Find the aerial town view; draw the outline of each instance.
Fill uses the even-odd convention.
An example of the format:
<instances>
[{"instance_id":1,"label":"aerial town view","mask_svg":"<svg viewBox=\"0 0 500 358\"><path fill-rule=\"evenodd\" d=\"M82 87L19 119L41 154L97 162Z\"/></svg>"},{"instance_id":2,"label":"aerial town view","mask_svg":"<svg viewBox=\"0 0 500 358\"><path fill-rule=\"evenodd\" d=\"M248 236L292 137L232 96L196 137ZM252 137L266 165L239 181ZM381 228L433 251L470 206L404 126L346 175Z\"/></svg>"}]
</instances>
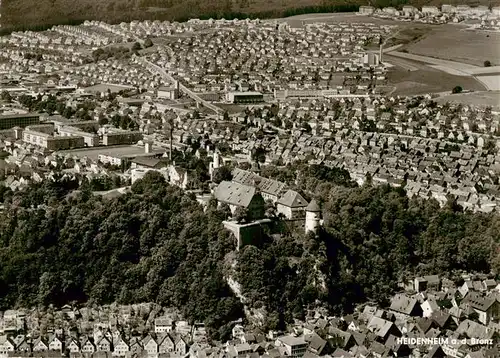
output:
<instances>
[{"instance_id":1,"label":"aerial town view","mask_svg":"<svg viewBox=\"0 0 500 358\"><path fill-rule=\"evenodd\" d=\"M418 3L395 1L360 4L311 1L250 1L214 1L214 8L197 1L132 0L120 2L0 0L0 358L290 358L341 357L500 358L500 3Z\"/></svg>"}]
</instances>

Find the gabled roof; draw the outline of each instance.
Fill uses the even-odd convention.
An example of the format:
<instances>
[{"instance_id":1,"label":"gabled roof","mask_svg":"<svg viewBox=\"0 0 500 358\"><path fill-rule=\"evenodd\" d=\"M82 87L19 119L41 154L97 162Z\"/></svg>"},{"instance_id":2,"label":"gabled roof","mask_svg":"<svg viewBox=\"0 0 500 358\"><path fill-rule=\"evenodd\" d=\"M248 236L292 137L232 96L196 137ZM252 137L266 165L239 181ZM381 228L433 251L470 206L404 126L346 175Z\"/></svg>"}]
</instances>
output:
<instances>
[{"instance_id":1,"label":"gabled roof","mask_svg":"<svg viewBox=\"0 0 500 358\"><path fill-rule=\"evenodd\" d=\"M232 182L238 183L249 186L253 186L259 188L263 192L271 195L280 196L282 192L285 188L286 184L275 180L262 177L252 172L244 170L237 168L235 168L232 173L233 177Z\"/></svg>"},{"instance_id":2,"label":"gabled roof","mask_svg":"<svg viewBox=\"0 0 500 358\"><path fill-rule=\"evenodd\" d=\"M292 208L299 208L306 207L308 204L306 200L297 192L293 190L288 190L282 197L278 199L277 204L279 204Z\"/></svg>"},{"instance_id":3,"label":"gabled roof","mask_svg":"<svg viewBox=\"0 0 500 358\"><path fill-rule=\"evenodd\" d=\"M151 335L147 335L143 340L142 342L142 346L145 346L152 341L156 344L157 344L157 343Z\"/></svg>"},{"instance_id":4,"label":"gabled roof","mask_svg":"<svg viewBox=\"0 0 500 358\"><path fill-rule=\"evenodd\" d=\"M420 318L417 323L417 328L424 334L428 332L428 331L431 327L433 322L431 319L425 318Z\"/></svg>"},{"instance_id":5,"label":"gabled roof","mask_svg":"<svg viewBox=\"0 0 500 358\"><path fill-rule=\"evenodd\" d=\"M215 191L215 197L218 201L226 203L232 205L243 207L248 207L253 198L257 194L255 188L253 187L233 182L223 181L217 187Z\"/></svg>"},{"instance_id":6,"label":"gabled roof","mask_svg":"<svg viewBox=\"0 0 500 358\"><path fill-rule=\"evenodd\" d=\"M472 338L483 339L487 339L491 338L493 334L493 330L490 329L485 326L475 322L468 319L460 323L459 327L457 328L456 332L460 334L465 334L467 337Z\"/></svg>"},{"instance_id":7,"label":"gabled roof","mask_svg":"<svg viewBox=\"0 0 500 358\"><path fill-rule=\"evenodd\" d=\"M392 322L383 319L375 316L373 317L372 317L367 326L367 329L375 334L380 337L385 337L391 328L393 324Z\"/></svg>"},{"instance_id":8,"label":"gabled roof","mask_svg":"<svg viewBox=\"0 0 500 358\"><path fill-rule=\"evenodd\" d=\"M497 301L494 298L482 297L478 294L474 292L470 292L465 298L462 302L462 304L467 303L473 308L482 311L486 311Z\"/></svg>"},{"instance_id":9,"label":"gabled roof","mask_svg":"<svg viewBox=\"0 0 500 358\"><path fill-rule=\"evenodd\" d=\"M433 312L430 318L435 322L441 327L444 327L450 318L451 316L450 314L443 311L435 311L437 312Z\"/></svg>"},{"instance_id":10,"label":"gabled roof","mask_svg":"<svg viewBox=\"0 0 500 358\"><path fill-rule=\"evenodd\" d=\"M390 309L394 311L410 315L415 307L418 303L418 301L403 294L399 294L395 296L394 296L391 302L391 304Z\"/></svg>"}]
</instances>

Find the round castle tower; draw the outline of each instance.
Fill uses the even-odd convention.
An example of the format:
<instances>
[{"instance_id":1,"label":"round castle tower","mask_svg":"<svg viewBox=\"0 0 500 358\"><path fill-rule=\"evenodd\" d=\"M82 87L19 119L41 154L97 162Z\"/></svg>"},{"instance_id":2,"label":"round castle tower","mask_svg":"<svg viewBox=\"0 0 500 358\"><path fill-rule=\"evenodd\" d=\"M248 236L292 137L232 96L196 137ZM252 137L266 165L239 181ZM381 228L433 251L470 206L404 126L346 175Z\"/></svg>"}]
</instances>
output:
<instances>
[{"instance_id":1,"label":"round castle tower","mask_svg":"<svg viewBox=\"0 0 500 358\"><path fill-rule=\"evenodd\" d=\"M321 210L318 204L314 198L305 209L306 214L305 223L305 232L307 233L311 231L316 232L320 225L321 217L320 219L321 214Z\"/></svg>"}]
</instances>

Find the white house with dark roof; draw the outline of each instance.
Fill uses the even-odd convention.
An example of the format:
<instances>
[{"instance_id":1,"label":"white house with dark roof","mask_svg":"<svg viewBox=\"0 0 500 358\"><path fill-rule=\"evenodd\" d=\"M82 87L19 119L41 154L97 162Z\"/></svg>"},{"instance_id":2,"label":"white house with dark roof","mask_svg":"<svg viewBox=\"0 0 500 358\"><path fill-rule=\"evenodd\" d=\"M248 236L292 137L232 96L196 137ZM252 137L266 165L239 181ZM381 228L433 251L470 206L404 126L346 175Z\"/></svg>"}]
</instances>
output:
<instances>
[{"instance_id":1,"label":"white house with dark roof","mask_svg":"<svg viewBox=\"0 0 500 358\"><path fill-rule=\"evenodd\" d=\"M308 203L299 193L293 190L288 190L285 194L278 199L276 203L277 205L277 212L283 214L287 219L291 220L304 219L305 215L305 208L307 207Z\"/></svg>"},{"instance_id":2,"label":"white house with dark roof","mask_svg":"<svg viewBox=\"0 0 500 358\"><path fill-rule=\"evenodd\" d=\"M7 356L9 352L13 352L15 349L15 344L12 340L12 339L5 335L1 335L3 336L0 336L0 356Z\"/></svg>"},{"instance_id":3,"label":"white house with dark roof","mask_svg":"<svg viewBox=\"0 0 500 358\"><path fill-rule=\"evenodd\" d=\"M171 332L173 328L173 320L167 317L158 317L160 318L156 318L154 322L155 326L155 333L160 333Z\"/></svg>"},{"instance_id":4,"label":"white house with dark roof","mask_svg":"<svg viewBox=\"0 0 500 358\"><path fill-rule=\"evenodd\" d=\"M253 187L233 182L223 181L216 188L214 195L219 204L224 203L228 204L233 214L239 206L247 209L249 220L256 220L264 217L264 199L257 189Z\"/></svg>"},{"instance_id":5,"label":"white house with dark roof","mask_svg":"<svg viewBox=\"0 0 500 358\"><path fill-rule=\"evenodd\" d=\"M496 298L492 297L484 297L479 294L475 292L469 292L466 296L461 303L460 308L466 305L470 306L478 315L478 319L480 323L487 325L491 319L498 319L500 310L500 305Z\"/></svg>"}]
</instances>

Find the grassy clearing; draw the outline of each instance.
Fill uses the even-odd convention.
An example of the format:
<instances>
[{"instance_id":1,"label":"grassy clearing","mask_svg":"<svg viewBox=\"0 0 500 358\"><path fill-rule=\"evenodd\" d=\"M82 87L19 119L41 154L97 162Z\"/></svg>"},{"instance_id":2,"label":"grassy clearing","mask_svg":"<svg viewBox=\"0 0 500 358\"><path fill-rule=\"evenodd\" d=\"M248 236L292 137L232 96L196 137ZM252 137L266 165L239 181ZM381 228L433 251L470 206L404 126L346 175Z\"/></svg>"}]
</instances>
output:
<instances>
[{"instance_id":1,"label":"grassy clearing","mask_svg":"<svg viewBox=\"0 0 500 358\"><path fill-rule=\"evenodd\" d=\"M390 70L388 74L388 81L396 86L396 90L395 94L400 95L414 95L450 91L454 86L460 85L464 90L485 91L484 86L472 77L457 76L427 67L422 66L416 71L408 71L396 67Z\"/></svg>"},{"instance_id":2,"label":"grassy clearing","mask_svg":"<svg viewBox=\"0 0 500 358\"><path fill-rule=\"evenodd\" d=\"M488 60L494 65L499 63L498 49L500 48L500 34L496 33L489 33L482 31L474 31L466 30L463 26L451 25L436 27L429 33L407 47L409 53L465 63L479 66L483 66L484 61Z\"/></svg>"}]
</instances>

